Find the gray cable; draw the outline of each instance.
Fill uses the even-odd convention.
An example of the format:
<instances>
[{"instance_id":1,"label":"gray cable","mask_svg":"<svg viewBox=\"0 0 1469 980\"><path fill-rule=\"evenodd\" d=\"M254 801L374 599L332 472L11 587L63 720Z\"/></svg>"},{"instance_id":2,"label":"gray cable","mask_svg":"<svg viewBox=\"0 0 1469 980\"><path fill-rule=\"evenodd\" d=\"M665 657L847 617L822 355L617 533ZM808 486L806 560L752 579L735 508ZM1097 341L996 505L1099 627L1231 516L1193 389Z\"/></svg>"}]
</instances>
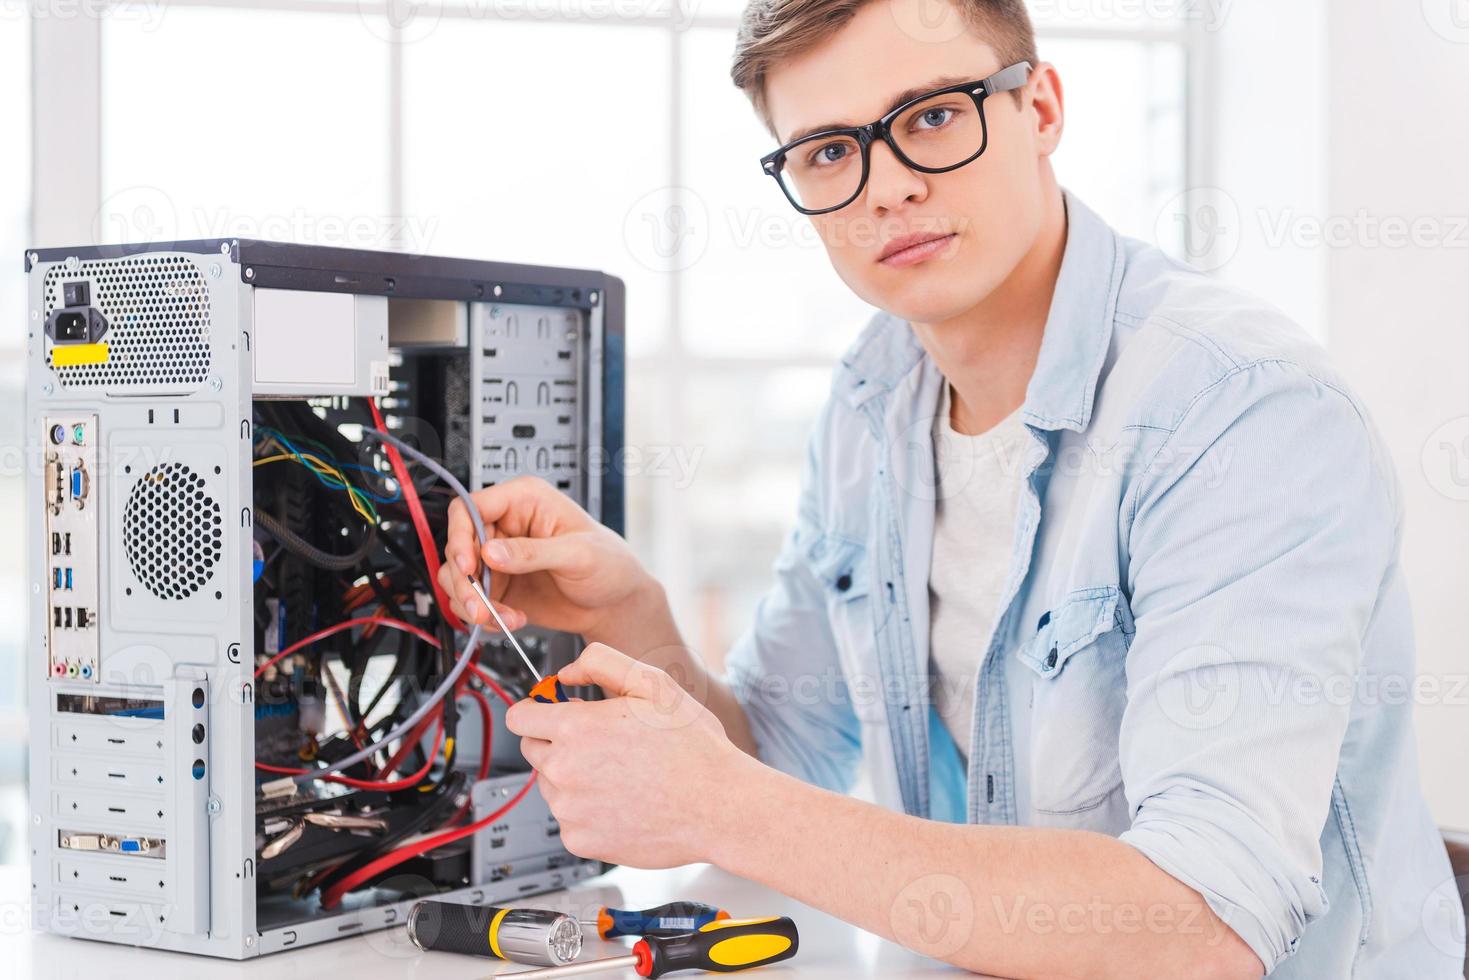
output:
<instances>
[{"instance_id":1,"label":"gray cable","mask_svg":"<svg viewBox=\"0 0 1469 980\"><path fill-rule=\"evenodd\" d=\"M471 660L481 638L482 626L475 624L452 670L428 698L403 722L376 742L326 767L289 777L294 784L306 783L348 768L380 751L382 746L404 736L448 694ZM435 473L449 485L465 504L482 546L486 539L486 528L468 490L441 464L391 434L364 427L362 434L391 444ZM490 573L486 567L483 574L483 586L488 594L490 586Z\"/></svg>"},{"instance_id":2,"label":"gray cable","mask_svg":"<svg viewBox=\"0 0 1469 980\"><path fill-rule=\"evenodd\" d=\"M255 522L288 551L319 567L333 571L346 571L358 567L371 551L376 542L374 530L370 525L362 543L355 551L349 554L337 554L320 549L296 534L266 511L260 510L255 513Z\"/></svg>"}]
</instances>

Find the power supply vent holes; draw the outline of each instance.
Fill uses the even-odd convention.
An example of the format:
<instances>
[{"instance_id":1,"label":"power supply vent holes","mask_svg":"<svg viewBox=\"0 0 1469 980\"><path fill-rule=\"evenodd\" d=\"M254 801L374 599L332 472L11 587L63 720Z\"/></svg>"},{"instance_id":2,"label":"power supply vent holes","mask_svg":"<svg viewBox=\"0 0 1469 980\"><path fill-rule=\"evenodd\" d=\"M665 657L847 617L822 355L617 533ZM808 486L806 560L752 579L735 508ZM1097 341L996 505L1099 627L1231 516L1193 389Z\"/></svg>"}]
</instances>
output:
<instances>
[{"instance_id":1,"label":"power supply vent holes","mask_svg":"<svg viewBox=\"0 0 1469 980\"><path fill-rule=\"evenodd\" d=\"M156 391L161 388L192 390L206 381L211 363L209 288L196 262L181 255L82 261L78 270L69 270L59 265L49 271L44 282L46 315L63 304L62 286L69 280L90 280L93 306L103 314L109 327L101 338L112 348L106 361L95 364L53 366L62 385L67 388L104 386L110 389Z\"/></svg>"},{"instance_id":2,"label":"power supply vent holes","mask_svg":"<svg viewBox=\"0 0 1469 980\"><path fill-rule=\"evenodd\" d=\"M133 573L158 599L179 600L191 597L210 580L222 556L223 531L221 507L206 491L205 479L184 463L159 464L140 477L132 488L124 513L124 542Z\"/></svg>"}]
</instances>

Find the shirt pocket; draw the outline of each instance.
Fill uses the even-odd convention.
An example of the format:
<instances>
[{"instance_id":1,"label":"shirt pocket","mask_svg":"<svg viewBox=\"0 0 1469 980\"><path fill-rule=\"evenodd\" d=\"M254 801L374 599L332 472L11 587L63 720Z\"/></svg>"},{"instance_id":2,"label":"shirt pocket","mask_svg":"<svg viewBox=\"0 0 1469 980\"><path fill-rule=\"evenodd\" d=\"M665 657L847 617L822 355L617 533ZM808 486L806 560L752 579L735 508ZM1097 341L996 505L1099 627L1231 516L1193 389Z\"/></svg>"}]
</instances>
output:
<instances>
[{"instance_id":1,"label":"shirt pocket","mask_svg":"<svg viewBox=\"0 0 1469 980\"><path fill-rule=\"evenodd\" d=\"M1030 722L1031 805L1037 823L1118 833L1127 826L1119 747L1120 728L1125 704L1125 660L1128 643L1123 627L1126 616L1119 590L1114 585L1075 590L1042 618L1035 634L1016 652L1033 677Z\"/></svg>"},{"instance_id":2,"label":"shirt pocket","mask_svg":"<svg viewBox=\"0 0 1469 980\"><path fill-rule=\"evenodd\" d=\"M829 623L854 713L861 722L873 722L885 719L877 651L878 635L882 627L880 607L874 607L873 576L867 546L837 533L826 532L818 535L807 548L805 555L808 566L824 592ZM828 679L821 678L818 687L822 697L832 696L833 687Z\"/></svg>"}]
</instances>

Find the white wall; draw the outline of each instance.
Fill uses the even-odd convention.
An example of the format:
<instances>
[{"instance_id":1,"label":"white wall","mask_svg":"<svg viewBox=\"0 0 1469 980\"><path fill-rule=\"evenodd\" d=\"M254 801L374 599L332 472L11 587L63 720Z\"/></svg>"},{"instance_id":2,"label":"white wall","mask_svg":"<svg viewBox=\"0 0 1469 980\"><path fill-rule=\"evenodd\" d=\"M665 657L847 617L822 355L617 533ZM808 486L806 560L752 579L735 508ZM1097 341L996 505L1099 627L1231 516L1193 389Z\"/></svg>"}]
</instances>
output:
<instances>
[{"instance_id":1,"label":"white wall","mask_svg":"<svg viewBox=\"0 0 1469 980\"><path fill-rule=\"evenodd\" d=\"M1290 233L1326 210L1327 128L1327 0L1234 0L1211 27L1206 70L1211 103L1202 110L1213 115L1215 126L1205 151L1208 163L1201 177L1214 188L1202 196L1196 207L1214 206L1221 240L1208 265L1218 264L1215 274L1273 302L1319 339L1326 340L1326 258L1322 250Z\"/></svg>"},{"instance_id":2,"label":"white wall","mask_svg":"<svg viewBox=\"0 0 1469 980\"><path fill-rule=\"evenodd\" d=\"M1469 337L1469 139L1463 100L1469 93L1469 0L1329 0L1235 0L1216 24L1210 71L1218 135L1210 151L1209 187L1194 207L1213 207L1222 240L1208 257L1216 275L1269 298L1327 343L1371 411L1392 452L1405 494L1407 525L1404 561L1414 601L1421 695L1416 708L1425 788L1436 817L1442 825L1469 828L1469 627Z\"/></svg>"},{"instance_id":3,"label":"white wall","mask_svg":"<svg viewBox=\"0 0 1469 980\"><path fill-rule=\"evenodd\" d=\"M1374 0L1337 0L1325 25L1329 51L1327 213L1361 227L1347 245L1327 248L1327 335L1335 357L1368 403L1395 457L1405 491L1408 516L1405 562L1415 605L1420 674L1445 681L1443 692L1417 707L1426 790L1440 824L1469 828L1469 667L1469 342L1469 132L1463 100L1469 93L1469 4L1461 0L1416 0L1390 4ZM1381 244L1392 222L1419 222L1419 244Z\"/></svg>"}]
</instances>

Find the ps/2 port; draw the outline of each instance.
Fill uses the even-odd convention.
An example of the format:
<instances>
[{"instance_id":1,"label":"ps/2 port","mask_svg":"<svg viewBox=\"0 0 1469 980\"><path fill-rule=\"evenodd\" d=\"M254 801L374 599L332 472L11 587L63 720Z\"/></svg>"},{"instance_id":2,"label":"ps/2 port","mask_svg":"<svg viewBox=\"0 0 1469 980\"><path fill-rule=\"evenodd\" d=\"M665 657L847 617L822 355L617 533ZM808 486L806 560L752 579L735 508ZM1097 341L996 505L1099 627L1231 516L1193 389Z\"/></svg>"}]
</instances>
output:
<instances>
[{"instance_id":1,"label":"ps/2 port","mask_svg":"<svg viewBox=\"0 0 1469 980\"><path fill-rule=\"evenodd\" d=\"M50 432L50 438L53 444L59 445L65 442L67 437L67 430L65 426L60 424L52 425Z\"/></svg>"}]
</instances>

